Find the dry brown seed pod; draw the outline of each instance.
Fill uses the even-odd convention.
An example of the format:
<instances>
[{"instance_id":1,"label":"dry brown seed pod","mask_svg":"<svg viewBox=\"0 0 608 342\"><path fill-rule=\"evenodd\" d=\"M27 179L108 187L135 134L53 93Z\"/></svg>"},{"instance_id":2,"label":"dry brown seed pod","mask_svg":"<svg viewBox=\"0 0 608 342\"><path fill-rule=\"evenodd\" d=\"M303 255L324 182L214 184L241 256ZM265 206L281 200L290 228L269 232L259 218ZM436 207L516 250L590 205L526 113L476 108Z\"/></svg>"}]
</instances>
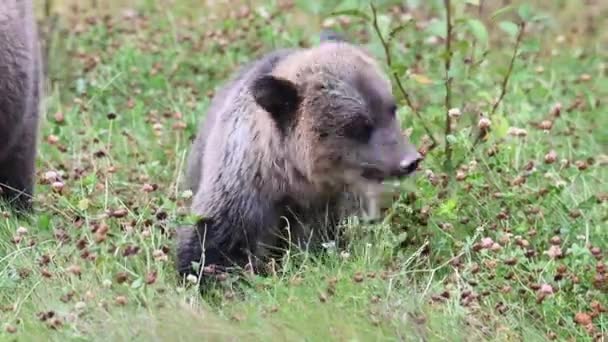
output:
<instances>
[{"instance_id":1,"label":"dry brown seed pod","mask_svg":"<svg viewBox=\"0 0 608 342\"><path fill-rule=\"evenodd\" d=\"M586 74L581 74L579 78L580 81L582 82L586 82L591 80L592 78L590 74L588 74L584 73Z\"/></svg>"},{"instance_id":2,"label":"dry brown seed pod","mask_svg":"<svg viewBox=\"0 0 608 342\"><path fill-rule=\"evenodd\" d=\"M123 306L127 304L128 300L127 301L127 297L120 295L115 298L115 301L118 306L119 305Z\"/></svg>"},{"instance_id":3,"label":"dry brown seed pod","mask_svg":"<svg viewBox=\"0 0 608 342\"><path fill-rule=\"evenodd\" d=\"M526 179L524 176L520 175L516 176L511 182L512 187L513 186L517 186L521 185L525 183Z\"/></svg>"},{"instance_id":4,"label":"dry brown seed pod","mask_svg":"<svg viewBox=\"0 0 608 342\"><path fill-rule=\"evenodd\" d=\"M47 138L47 142L51 145L54 145L58 143L59 142L59 138L57 136L53 135L49 135Z\"/></svg>"},{"instance_id":5,"label":"dry brown seed pod","mask_svg":"<svg viewBox=\"0 0 608 342\"><path fill-rule=\"evenodd\" d=\"M563 255L561 247L560 247L556 245L552 245L546 253L550 258L555 259L560 257Z\"/></svg>"},{"instance_id":6,"label":"dry brown seed pod","mask_svg":"<svg viewBox=\"0 0 608 342\"><path fill-rule=\"evenodd\" d=\"M477 125L479 129L484 131L488 129L491 125L491 121L487 118L485 117L481 117L479 120Z\"/></svg>"},{"instance_id":7,"label":"dry brown seed pod","mask_svg":"<svg viewBox=\"0 0 608 342\"><path fill-rule=\"evenodd\" d=\"M67 269L68 272L74 275L79 276L81 275L81 270L80 266L76 265L70 265Z\"/></svg>"},{"instance_id":8,"label":"dry brown seed pod","mask_svg":"<svg viewBox=\"0 0 608 342\"><path fill-rule=\"evenodd\" d=\"M451 118L457 118L461 116L461 112L459 108L452 108L448 110L448 116Z\"/></svg>"},{"instance_id":9,"label":"dry brown seed pod","mask_svg":"<svg viewBox=\"0 0 608 342\"><path fill-rule=\"evenodd\" d=\"M27 235L28 231L26 227L21 226L17 228L16 233L17 235L22 237L23 236Z\"/></svg>"},{"instance_id":10,"label":"dry brown seed pod","mask_svg":"<svg viewBox=\"0 0 608 342\"><path fill-rule=\"evenodd\" d=\"M514 127L510 127L508 130L507 134L511 136L520 137L526 137L528 133L526 129Z\"/></svg>"},{"instance_id":11,"label":"dry brown seed pod","mask_svg":"<svg viewBox=\"0 0 608 342\"><path fill-rule=\"evenodd\" d=\"M51 184L52 190L56 193L60 193L63 191L64 187L65 186L63 182L57 181L56 181Z\"/></svg>"},{"instance_id":12,"label":"dry brown seed pod","mask_svg":"<svg viewBox=\"0 0 608 342\"><path fill-rule=\"evenodd\" d=\"M155 283L157 278L157 273L156 271L152 271L147 273L145 278L145 282L147 285L151 285Z\"/></svg>"},{"instance_id":13,"label":"dry brown seed pod","mask_svg":"<svg viewBox=\"0 0 608 342\"><path fill-rule=\"evenodd\" d=\"M553 122L550 120L543 120L543 121L539 123L537 127L540 129L545 130L551 130L553 126Z\"/></svg>"},{"instance_id":14,"label":"dry brown seed pod","mask_svg":"<svg viewBox=\"0 0 608 342\"><path fill-rule=\"evenodd\" d=\"M116 282L119 284L121 284L127 281L129 278L128 274L125 272L118 272L116 275Z\"/></svg>"},{"instance_id":15,"label":"dry brown seed pod","mask_svg":"<svg viewBox=\"0 0 608 342\"><path fill-rule=\"evenodd\" d=\"M574 321L578 324L585 326L592 324L592 320L590 315L584 312L579 312L575 314Z\"/></svg>"},{"instance_id":16,"label":"dry brown seed pod","mask_svg":"<svg viewBox=\"0 0 608 342\"><path fill-rule=\"evenodd\" d=\"M146 183L142 186L142 190L147 193L148 193L152 192L156 190L154 186L148 183Z\"/></svg>"},{"instance_id":17,"label":"dry brown seed pod","mask_svg":"<svg viewBox=\"0 0 608 342\"><path fill-rule=\"evenodd\" d=\"M53 115L55 116L53 116L56 123L63 123L65 120L64 114L60 111L57 112Z\"/></svg>"},{"instance_id":18,"label":"dry brown seed pod","mask_svg":"<svg viewBox=\"0 0 608 342\"><path fill-rule=\"evenodd\" d=\"M119 208L111 212L110 216L113 217L117 218L121 218L125 217L128 213L128 211L127 210L123 208Z\"/></svg>"},{"instance_id":19,"label":"dry brown seed pod","mask_svg":"<svg viewBox=\"0 0 608 342\"><path fill-rule=\"evenodd\" d=\"M354 276L353 275L353 280L358 283L362 282L364 279L364 275L360 272L356 272Z\"/></svg>"},{"instance_id":20,"label":"dry brown seed pod","mask_svg":"<svg viewBox=\"0 0 608 342\"><path fill-rule=\"evenodd\" d=\"M458 170L456 173L456 180L458 181L462 181L466 179L467 175L467 173L466 172L462 170Z\"/></svg>"},{"instance_id":21,"label":"dry brown seed pod","mask_svg":"<svg viewBox=\"0 0 608 342\"><path fill-rule=\"evenodd\" d=\"M577 209L572 209L574 210L570 210L569 215L570 217L574 219L579 218L582 214L581 210Z\"/></svg>"},{"instance_id":22,"label":"dry brown seed pod","mask_svg":"<svg viewBox=\"0 0 608 342\"><path fill-rule=\"evenodd\" d=\"M545 163L550 164L554 163L556 161L557 157L557 153L553 150L550 151L550 152L545 155L544 159Z\"/></svg>"},{"instance_id":23,"label":"dry brown seed pod","mask_svg":"<svg viewBox=\"0 0 608 342\"><path fill-rule=\"evenodd\" d=\"M559 102L552 107L552 108L550 112L550 115L554 117L559 117L561 114L562 104Z\"/></svg>"},{"instance_id":24,"label":"dry brown seed pod","mask_svg":"<svg viewBox=\"0 0 608 342\"><path fill-rule=\"evenodd\" d=\"M40 271L42 276L46 278L50 278L52 277L52 273L46 268L42 268Z\"/></svg>"},{"instance_id":25,"label":"dry brown seed pod","mask_svg":"<svg viewBox=\"0 0 608 342\"><path fill-rule=\"evenodd\" d=\"M586 170L588 167L589 166L587 162L582 160L579 160L575 162L575 166L581 171Z\"/></svg>"}]
</instances>

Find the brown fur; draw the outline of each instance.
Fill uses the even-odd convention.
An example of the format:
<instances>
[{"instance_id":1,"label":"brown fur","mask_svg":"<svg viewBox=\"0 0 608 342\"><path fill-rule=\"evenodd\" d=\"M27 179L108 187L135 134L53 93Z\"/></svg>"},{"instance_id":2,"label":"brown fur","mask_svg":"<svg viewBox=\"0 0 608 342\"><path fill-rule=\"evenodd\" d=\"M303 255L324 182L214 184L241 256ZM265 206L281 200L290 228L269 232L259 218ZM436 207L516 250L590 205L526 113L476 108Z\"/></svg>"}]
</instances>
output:
<instances>
[{"instance_id":1,"label":"brown fur","mask_svg":"<svg viewBox=\"0 0 608 342\"><path fill-rule=\"evenodd\" d=\"M310 49L281 50L267 55L243 68L214 98L191 151L187 175L188 185L194 192L192 211L201 217L196 229L184 228L178 230L178 269L181 274L192 273L191 262L227 267L251 265L255 268L285 237L299 245L307 245L311 238L334 238L340 220L355 212L359 205L357 195L379 186L382 179L405 176L415 168L419 156L413 146L406 142L392 113L394 102L389 81L372 57L360 48L345 42L325 42ZM286 225L291 231L285 233Z\"/></svg>"},{"instance_id":2,"label":"brown fur","mask_svg":"<svg viewBox=\"0 0 608 342\"><path fill-rule=\"evenodd\" d=\"M31 0L1 0L0 5L0 189L0 199L7 200L17 208L26 209L31 208L31 197L33 193L36 149L39 111L39 103L41 95L41 72L40 53L36 25Z\"/></svg>"}]
</instances>

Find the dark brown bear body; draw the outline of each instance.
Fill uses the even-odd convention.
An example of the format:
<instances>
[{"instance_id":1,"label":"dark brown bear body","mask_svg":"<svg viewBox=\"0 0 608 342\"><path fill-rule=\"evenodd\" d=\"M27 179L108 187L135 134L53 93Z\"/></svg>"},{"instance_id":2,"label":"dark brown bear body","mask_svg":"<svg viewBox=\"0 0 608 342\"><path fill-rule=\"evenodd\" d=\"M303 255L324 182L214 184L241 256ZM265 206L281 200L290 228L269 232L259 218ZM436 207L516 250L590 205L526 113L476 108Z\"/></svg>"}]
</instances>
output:
<instances>
[{"instance_id":1,"label":"dark brown bear body","mask_svg":"<svg viewBox=\"0 0 608 342\"><path fill-rule=\"evenodd\" d=\"M357 211L359 194L379 186L385 178L406 176L416 168L420 156L402 134L395 116L396 104L391 92L391 84L371 56L358 47L342 41L325 41L310 49L281 50L269 54L243 68L214 98L190 153L187 175L188 186L193 190L192 212L201 217L196 229L178 228L178 269L181 274L193 273L192 263L224 267L252 265L256 269L272 249L280 245L282 236L299 245L320 237L330 238L334 228L341 219Z\"/></svg>"},{"instance_id":2,"label":"dark brown bear body","mask_svg":"<svg viewBox=\"0 0 608 342\"><path fill-rule=\"evenodd\" d=\"M40 96L41 92L41 71L40 54L36 26L32 4L30 0L1 0L0 5L0 198L6 200L16 208L25 209L31 208L31 197L33 192Z\"/></svg>"}]
</instances>

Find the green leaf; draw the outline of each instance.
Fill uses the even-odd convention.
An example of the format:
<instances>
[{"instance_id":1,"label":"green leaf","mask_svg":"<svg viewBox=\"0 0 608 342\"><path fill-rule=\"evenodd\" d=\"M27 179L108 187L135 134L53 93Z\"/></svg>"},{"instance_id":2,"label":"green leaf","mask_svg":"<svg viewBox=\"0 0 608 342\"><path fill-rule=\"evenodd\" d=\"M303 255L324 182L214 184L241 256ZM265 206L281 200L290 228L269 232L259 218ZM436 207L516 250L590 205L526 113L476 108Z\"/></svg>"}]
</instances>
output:
<instances>
[{"instance_id":1,"label":"green leaf","mask_svg":"<svg viewBox=\"0 0 608 342\"><path fill-rule=\"evenodd\" d=\"M394 5L399 2L397 2L394 0L374 0L373 3L377 10L378 8L378 12L384 12L388 10L388 6ZM363 3L367 3L368 4L372 2L368 0L367 0L362 0Z\"/></svg>"},{"instance_id":2,"label":"green leaf","mask_svg":"<svg viewBox=\"0 0 608 342\"><path fill-rule=\"evenodd\" d=\"M389 16L388 15L378 14L377 17L377 23L381 33L383 37L388 38L391 30L391 20Z\"/></svg>"},{"instance_id":3,"label":"green leaf","mask_svg":"<svg viewBox=\"0 0 608 342\"><path fill-rule=\"evenodd\" d=\"M86 211L88 209L89 205L89 200L85 198L82 198L78 203L78 208L82 211Z\"/></svg>"},{"instance_id":4,"label":"green leaf","mask_svg":"<svg viewBox=\"0 0 608 342\"><path fill-rule=\"evenodd\" d=\"M440 215L451 216L455 214L455 211L457 206L457 202L456 198L450 198L441 204L438 209L438 214Z\"/></svg>"},{"instance_id":5,"label":"green leaf","mask_svg":"<svg viewBox=\"0 0 608 342\"><path fill-rule=\"evenodd\" d=\"M468 21L466 18L457 18L453 20L452 19L453 27L455 28L460 26L464 24Z\"/></svg>"},{"instance_id":6,"label":"green leaf","mask_svg":"<svg viewBox=\"0 0 608 342\"><path fill-rule=\"evenodd\" d=\"M331 12L330 16L338 16L342 15L349 16L358 17L363 19L367 21L370 21L371 19L367 14L359 10L355 9L349 9L345 10L335 11Z\"/></svg>"},{"instance_id":7,"label":"green leaf","mask_svg":"<svg viewBox=\"0 0 608 342\"><path fill-rule=\"evenodd\" d=\"M480 5L480 0L466 0L466 3L471 5L478 6Z\"/></svg>"},{"instance_id":8,"label":"green leaf","mask_svg":"<svg viewBox=\"0 0 608 342\"><path fill-rule=\"evenodd\" d=\"M522 43L521 52L530 53L538 52L540 49L540 42L538 39L534 38L532 39L528 39L526 40Z\"/></svg>"},{"instance_id":9,"label":"green leaf","mask_svg":"<svg viewBox=\"0 0 608 342\"><path fill-rule=\"evenodd\" d=\"M362 1L360 0L343 0L343 1L339 3L336 7L334 7L333 11L340 11L357 9L361 9L362 5Z\"/></svg>"},{"instance_id":10,"label":"green leaf","mask_svg":"<svg viewBox=\"0 0 608 342\"><path fill-rule=\"evenodd\" d=\"M469 41L465 40L460 40L460 41L455 42L453 51L456 53L460 53L464 54L469 50L470 46L470 45Z\"/></svg>"},{"instance_id":11,"label":"green leaf","mask_svg":"<svg viewBox=\"0 0 608 342\"><path fill-rule=\"evenodd\" d=\"M509 5L499 9L496 11L491 15L492 19L495 19L500 16L508 12L513 9L513 5Z\"/></svg>"},{"instance_id":12,"label":"green leaf","mask_svg":"<svg viewBox=\"0 0 608 342\"><path fill-rule=\"evenodd\" d=\"M524 21L529 21L532 19L533 15L533 11L531 5L528 3L523 3L518 9L518 14L520 18Z\"/></svg>"},{"instance_id":13,"label":"green leaf","mask_svg":"<svg viewBox=\"0 0 608 342\"><path fill-rule=\"evenodd\" d=\"M499 27L510 36L514 39L517 35L519 30L518 26L514 23L509 21L502 21L499 23Z\"/></svg>"},{"instance_id":14,"label":"green leaf","mask_svg":"<svg viewBox=\"0 0 608 342\"><path fill-rule=\"evenodd\" d=\"M397 237L397 242L400 244L406 241L408 237L408 236L407 232L401 232Z\"/></svg>"},{"instance_id":15,"label":"green leaf","mask_svg":"<svg viewBox=\"0 0 608 342\"><path fill-rule=\"evenodd\" d=\"M313 1L305 0L299 0L297 1L296 2L296 6L304 11L314 15L320 15L323 9L323 7L322 2Z\"/></svg>"},{"instance_id":16,"label":"green leaf","mask_svg":"<svg viewBox=\"0 0 608 342\"><path fill-rule=\"evenodd\" d=\"M407 6L411 8L412 9L416 9L420 6L421 2L421 0L406 0Z\"/></svg>"},{"instance_id":17,"label":"green leaf","mask_svg":"<svg viewBox=\"0 0 608 342\"><path fill-rule=\"evenodd\" d=\"M515 227L515 232L521 235L522 235L527 232L528 232L528 230L527 226L523 224L520 224Z\"/></svg>"},{"instance_id":18,"label":"green leaf","mask_svg":"<svg viewBox=\"0 0 608 342\"><path fill-rule=\"evenodd\" d=\"M434 36L438 36L444 39L446 38L446 22L443 20L436 20L431 23L431 24L427 26L426 31L429 33Z\"/></svg>"},{"instance_id":19,"label":"green leaf","mask_svg":"<svg viewBox=\"0 0 608 342\"><path fill-rule=\"evenodd\" d=\"M530 20L530 21L534 22L538 22L547 21L551 17L545 14L536 14L538 15L534 15Z\"/></svg>"},{"instance_id":20,"label":"green leaf","mask_svg":"<svg viewBox=\"0 0 608 342\"><path fill-rule=\"evenodd\" d=\"M390 31L388 39L391 40L398 34L402 31L409 27L413 22L414 21L410 20L409 21L394 28Z\"/></svg>"},{"instance_id":21,"label":"green leaf","mask_svg":"<svg viewBox=\"0 0 608 342\"><path fill-rule=\"evenodd\" d=\"M92 173L82 178L83 185L85 185L88 189L88 187L92 187L97 182L97 178L96 174Z\"/></svg>"},{"instance_id":22,"label":"green leaf","mask_svg":"<svg viewBox=\"0 0 608 342\"><path fill-rule=\"evenodd\" d=\"M37 225L40 231L49 231L51 226L51 219L49 215L47 214L40 214L38 217L37 221Z\"/></svg>"},{"instance_id":23,"label":"green leaf","mask_svg":"<svg viewBox=\"0 0 608 342\"><path fill-rule=\"evenodd\" d=\"M140 288L143 284L143 280L140 276L140 278L138 278L131 284L131 288L135 289Z\"/></svg>"},{"instance_id":24,"label":"green leaf","mask_svg":"<svg viewBox=\"0 0 608 342\"><path fill-rule=\"evenodd\" d=\"M509 124L505 117L502 115L494 115L492 119L492 124L493 128L492 131L492 135L493 135L498 139L504 138L507 134L509 128Z\"/></svg>"},{"instance_id":25,"label":"green leaf","mask_svg":"<svg viewBox=\"0 0 608 342\"><path fill-rule=\"evenodd\" d=\"M484 23L477 19L469 19L468 21L468 25L472 33L475 37L477 41L485 46L488 42L488 33Z\"/></svg>"},{"instance_id":26,"label":"green leaf","mask_svg":"<svg viewBox=\"0 0 608 342\"><path fill-rule=\"evenodd\" d=\"M464 78L465 72L465 64L463 63L456 62L451 66L450 71L448 74L450 78L455 79L460 79Z\"/></svg>"},{"instance_id":27,"label":"green leaf","mask_svg":"<svg viewBox=\"0 0 608 342\"><path fill-rule=\"evenodd\" d=\"M78 78L76 81L76 90L77 94L81 95L86 92L87 87L87 83L85 79L81 78Z\"/></svg>"}]
</instances>

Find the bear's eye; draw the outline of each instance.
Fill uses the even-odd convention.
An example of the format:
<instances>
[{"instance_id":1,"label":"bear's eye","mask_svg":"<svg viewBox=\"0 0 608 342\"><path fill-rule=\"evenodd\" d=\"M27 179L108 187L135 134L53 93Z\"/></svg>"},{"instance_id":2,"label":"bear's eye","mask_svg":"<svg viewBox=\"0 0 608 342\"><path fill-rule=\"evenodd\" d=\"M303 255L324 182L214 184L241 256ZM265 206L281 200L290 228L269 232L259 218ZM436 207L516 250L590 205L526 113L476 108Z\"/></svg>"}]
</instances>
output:
<instances>
[{"instance_id":1,"label":"bear's eye","mask_svg":"<svg viewBox=\"0 0 608 342\"><path fill-rule=\"evenodd\" d=\"M371 137L372 132L374 127L370 121L366 118L357 119L352 121L344 127L344 136L362 143L367 143Z\"/></svg>"}]
</instances>

